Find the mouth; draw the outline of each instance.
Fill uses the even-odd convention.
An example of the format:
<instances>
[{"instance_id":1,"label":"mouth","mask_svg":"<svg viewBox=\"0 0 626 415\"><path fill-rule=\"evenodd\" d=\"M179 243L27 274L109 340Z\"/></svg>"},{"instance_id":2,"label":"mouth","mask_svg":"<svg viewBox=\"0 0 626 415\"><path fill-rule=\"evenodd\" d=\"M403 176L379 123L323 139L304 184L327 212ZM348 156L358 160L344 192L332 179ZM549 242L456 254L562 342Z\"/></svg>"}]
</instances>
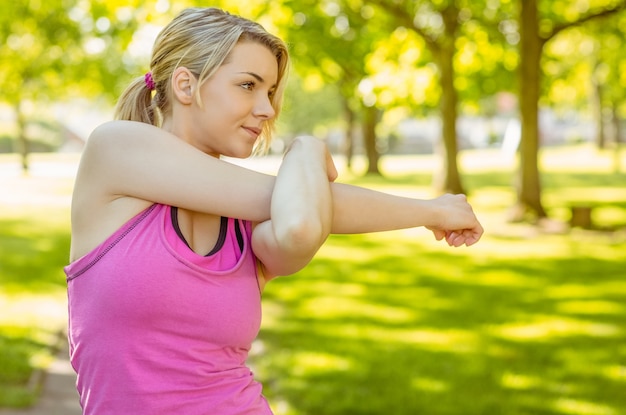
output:
<instances>
[{"instance_id":1,"label":"mouth","mask_svg":"<svg viewBox=\"0 0 626 415\"><path fill-rule=\"evenodd\" d=\"M244 126L243 129L247 131L249 134L255 138L256 138L260 135L262 130L260 128L252 127L248 127Z\"/></svg>"}]
</instances>

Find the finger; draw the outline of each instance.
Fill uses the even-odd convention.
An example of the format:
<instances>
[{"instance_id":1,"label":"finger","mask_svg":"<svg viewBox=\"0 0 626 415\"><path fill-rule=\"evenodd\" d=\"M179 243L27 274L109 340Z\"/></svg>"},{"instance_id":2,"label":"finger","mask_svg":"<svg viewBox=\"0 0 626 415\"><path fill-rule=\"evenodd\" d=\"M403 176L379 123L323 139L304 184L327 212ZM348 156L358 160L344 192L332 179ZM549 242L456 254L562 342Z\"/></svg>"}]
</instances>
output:
<instances>
[{"instance_id":1,"label":"finger","mask_svg":"<svg viewBox=\"0 0 626 415\"><path fill-rule=\"evenodd\" d=\"M450 247L455 245L455 241L458 239L459 235L460 234L455 231L451 231L446 234L446 241Z\"/></svg>"},{"instance_id":2,"label":"finger","mask_svg":"<svg viewBox=\"0 0 626 415\"><path fill-rule=\"evenodd\" d=\"M467 247L473 245L479 241L483 233L482 227L478 230L471 230L467 232L466 241L465 243Z\"/></svg>"},{"instance_id":3,"label":"finger","mask_svg":"<svg viewBox=\"0 0 626 415\"><path fill-rule=\"evenodd\" d=\"M338 175L338 172L335 164L331 154L327 150L326 157L327 173L329 181L333 182L337 179Z\"/></svg>"},{"instance_id":4,"label":"finger","mask_svg":"<svg viewBox=\"0 0 626 415\"><path fill-rule=\"evenodd\" d=\"M453 241L453 245L454 247L458 247L462 246L465 242L466 238L464 234L459 234Z\"/></svg>"},{"instance_id":5,"label":"finger","mask_svg":"<svg viewBox=\"0 0 626 415\"><path fill-rule=\"evenodd\" d=\"M440 230L436 229L431 229L437 241L441 241L446 235L445 231Z\"/></svg>"},{"instance_id":6,"label":"finger","mask_svg":"<svg viewBox=\"0 0 626 415\"><path fill-rule=\"evenodd\" d=\"M454 232L455 236L451 237L449 243L450 241L451 246L458 247L459 247L465 244L468 238L468 233L465 230L461 231Z\"/></svg>"}]
</instances>

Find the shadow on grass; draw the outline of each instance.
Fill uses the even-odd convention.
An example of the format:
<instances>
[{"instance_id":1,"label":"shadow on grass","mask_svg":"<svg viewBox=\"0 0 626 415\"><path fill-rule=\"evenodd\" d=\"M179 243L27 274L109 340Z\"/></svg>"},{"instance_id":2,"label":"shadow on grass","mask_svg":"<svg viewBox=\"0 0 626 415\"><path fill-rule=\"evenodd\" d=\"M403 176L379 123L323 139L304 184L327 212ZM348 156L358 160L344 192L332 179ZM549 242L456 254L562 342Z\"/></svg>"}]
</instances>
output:
<instances>
[{"instance_id":1,"label":"shadow on grass","mask_svg":"<svg viewBox=\"0 0 626 415\"><path fill-rule=\"evenodd\" d=\"M343 236L330 238L328 252L341 251L343 259L320 257L298 275L272 282L264 295L265 319L253 364L277 413L326 415L337 414L540 414L618 414L625 407L626 365L626 285L624 281L626 260L609 254L625 247L607 247L607 256L579 255L584 246L570 247L578 255L488 257L483 255L463 255L429 249L411 242L392 249L377 240ZM349 249L354 256L343 255Z\"/></svg>"}]
</instances>

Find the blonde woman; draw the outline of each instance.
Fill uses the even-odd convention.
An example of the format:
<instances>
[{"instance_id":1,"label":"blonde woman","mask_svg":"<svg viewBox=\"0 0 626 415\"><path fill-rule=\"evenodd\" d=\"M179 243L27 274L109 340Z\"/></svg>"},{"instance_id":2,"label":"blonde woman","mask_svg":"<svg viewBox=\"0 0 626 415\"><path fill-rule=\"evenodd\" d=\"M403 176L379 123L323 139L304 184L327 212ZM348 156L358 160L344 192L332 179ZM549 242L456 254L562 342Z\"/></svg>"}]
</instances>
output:
<instances>
[{"instance_id":1,"label":"blonde woman","mask_svg":"<svg viewBox=\"0 0 626 415\"><path fill-rule=\"evenodd\" d=\"M157 36L149 73L136 79L119 99L115 120L98 127L91 135L82 158L73 194L71 262L65 269L68 283L70 355L78 377L77 386L85 415L122 414L271 414L271 409L245 363L249 349L259 330L261 318L261 294L266 283L276 276L292 274L306 266L330 233L357 233L425 226L453 246L470 245L478 241L483 231L464 195L446 195L429 201L404 198L333 182L338 175L324 143L311 137L297 138L288 149L276 177L258 173L221 161L220 156L244 158L268 146L281 105L289 59L285 43L255 23L214 8L185 9Z\"/></svg>"}]
</instances>

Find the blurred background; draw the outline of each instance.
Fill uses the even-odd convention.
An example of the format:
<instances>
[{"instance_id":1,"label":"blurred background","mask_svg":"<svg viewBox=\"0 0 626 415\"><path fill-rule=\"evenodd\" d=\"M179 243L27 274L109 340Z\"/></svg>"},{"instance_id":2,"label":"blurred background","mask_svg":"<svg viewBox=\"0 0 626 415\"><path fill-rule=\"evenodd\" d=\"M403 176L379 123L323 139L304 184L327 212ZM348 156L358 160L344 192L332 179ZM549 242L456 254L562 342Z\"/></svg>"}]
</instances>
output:
<instances>
[{"instance_id":1,"label":"blurred background","mask_svg":"<svg viewBox=\"0 0 626 415\"><path fill-rule=\"evenodd\" d=\"M266 172L275 172L284 147L298 134L313 134L327 141L341 173L339 180L392 193L427 198L446 192L466 193L487 230L481 244L468 249L450 249L419 229L370 235L332 236L309 267L295 276L272 282L264 294L265 320L250 360L277 414L626 414L626 135L626 0L242 0L236 1L0 0L0 351L0 407L25 408L37 403L41 390L38 374L46 371L63 341L67 316L63 266L67 264L70 228L69 209L73 180L82 149L93 128L111 118L116 99L132 79L147 72L153 42L159 30L186 6L215 6L257 21L287 41L292 58L292 71L275 142L269 155L236 162Z\"/></svg>"}]
</instances>

